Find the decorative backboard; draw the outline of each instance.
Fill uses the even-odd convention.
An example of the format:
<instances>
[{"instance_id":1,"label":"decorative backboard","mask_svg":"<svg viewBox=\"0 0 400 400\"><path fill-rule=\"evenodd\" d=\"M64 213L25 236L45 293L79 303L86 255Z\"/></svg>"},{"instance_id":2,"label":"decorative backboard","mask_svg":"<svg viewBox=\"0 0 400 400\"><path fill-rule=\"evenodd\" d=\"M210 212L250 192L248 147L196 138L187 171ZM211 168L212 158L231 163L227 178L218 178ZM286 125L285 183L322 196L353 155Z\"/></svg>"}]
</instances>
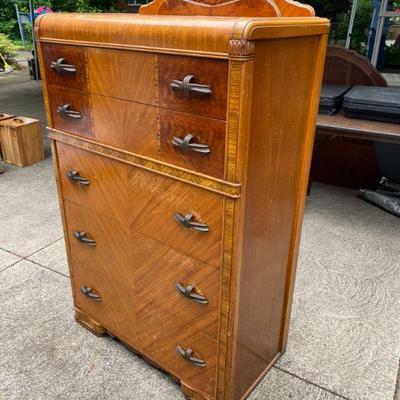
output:
<instances>
[{"instance_id":1,"label":"decorative backboard","mask_svg":"<svg viewBox=\"0 0 400 400\"><path fill-rule=\"evenodd\" d=\"M302 4L296 1L290 0L155 0L148 4L140 7L139 14L162 15L188 15L211 16L227 16L250 17L296 17L315 16L314 10L311 6Z\"/></svg>"}]
</instances>

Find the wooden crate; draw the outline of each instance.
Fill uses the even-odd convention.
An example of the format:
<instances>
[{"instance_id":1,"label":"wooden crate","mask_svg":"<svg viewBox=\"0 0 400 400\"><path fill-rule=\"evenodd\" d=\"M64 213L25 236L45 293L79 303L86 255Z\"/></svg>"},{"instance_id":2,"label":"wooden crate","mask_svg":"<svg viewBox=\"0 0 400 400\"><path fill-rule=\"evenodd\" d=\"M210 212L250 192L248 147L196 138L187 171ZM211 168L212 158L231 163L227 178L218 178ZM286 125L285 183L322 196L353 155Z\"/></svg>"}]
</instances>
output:
<instances>
[{"instance_id":1,"label":"wooden crate","mask_svg":"<svg viewBox=\"0 0 400 400\"><path fill-rule=\"evenodd\" d=\"M0 113L0 121L3 121L14 117L14 115L2 113ZM0 136L0 157L2 158L3 155L2 150L1 137L1 133ZM1 162L1 158L0 160Z\"/></svg>"},{"instance_id":2,"label":"wooden crate","mask_svg":"<svg viewBox=\"0 0 400 400\"><path fill-rule=\"evenodd\" d=\"M4 161L8 163L23 167L31 165L44 159L44 151L42 139L40 122L39 120L23 117L15 117L0 121L0 139Z\"/></svg>"}]
</instances>

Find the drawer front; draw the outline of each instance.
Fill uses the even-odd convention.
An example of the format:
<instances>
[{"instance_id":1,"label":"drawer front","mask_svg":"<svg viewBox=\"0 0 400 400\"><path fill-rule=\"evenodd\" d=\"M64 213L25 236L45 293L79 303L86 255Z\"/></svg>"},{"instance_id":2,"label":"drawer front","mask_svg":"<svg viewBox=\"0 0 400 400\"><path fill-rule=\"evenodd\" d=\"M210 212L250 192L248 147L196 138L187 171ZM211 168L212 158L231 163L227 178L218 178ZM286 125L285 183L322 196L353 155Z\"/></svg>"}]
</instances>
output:
<instances>
[{"instance_id":1,"label":"drawer front","mask_svg":"<svg viewBox=\"0 0 400 400\"><path fill-rule=\"evenodd\" d=\"M135 333L135 303L132 289L126 276L129 270L128 266L131 261L129 254L126 250L130 245L128 232L118 224L87 209L66 201L64 203L73 274L73 288L77 306L89 314L113 333L129 340L132 345L134 341Z\"/></svg>"},{"instance_id":2,"label":"drawer front","mask_svg":"<svg viewBox=\"0 0 400 400\"><path fill-rule=\"evenodd\" d=\"M224 175L225 153L225 131L226 125L224 121L191 115L185 113L167 110L160 110L160 117L161 160L184 168L223 179Z\"/></svg>"},{"instance_id":3,"label":"drawer front","mask_svg":"<svg viewBox=\"0 0 400 400\"><path fill-rule=\"evenodd\" d=\"M135 294L140 304L153 304L171 313L181 321L190 325L216 339L218 330L218 318L220 287L220 270L178 252L163 244L138 233L134 232L132 236L132 258L134 265L130 278L135 289Z\"/></svg>"},{"instance_id":4,"label":"drawer front","mask_svg":"<svg viewBox=\"0 0 400 400\"><path fill-rule=\"evenodd\" d=\"M129 178L129 212L133 229L159 241L187 255L217 267L221 267L222 239L223 196L212 192L137 168L132 168Z\"/></svg>"},{"instance_id":5,"label":"drawer front","mask_svg":"<svg viewBox=\"0 0 400 400\"><path fill-rule=\"evenodd\" d=\"M157 96L156 73L156 56L153 54L140 52L117 50L95 49L88 49L88 66L90 91L97 94L147 104L154 105L158 104Z\"/></svg>"},{"instance_id":6,"label":"drawer front","mask_svg":"<svg viewBox=\"0 0 400 400\"><path fill-rule=\"evenodd\" d=\"M131 152L153 158L160 159L159 148L159 142L157 128L157 111L156 107L141 104L98 95L92 95L92 112L96 137L96 141L108 145Z\"/></svg>"},{"instance_id":7,"label":"drawer front","mask_svg":"<svg viewBox=\"0 0 400 400\"><path fill-rule=\"evenodd\" d=\"M188 385L202 392L210 398L215 398L216 371L217 351L217 342L169 314L162 309L151 305L147 305L138 310L137 317L137 337L140 344L140 350L162 367L179 378ZM187 350L191 349L194 352L189 356L189 351L186 357L195 357L205 362L205 366L199 366L178 354L177 345L183 350Z\"/></svg>"},{"instance_id":8,"label":"drawer front","mask_svg":"<svg viewBox=\"0 0 400 400\"><path fill-rule=\"evenodd\" d=\"M48 94L50 105L50 110L52 117L54 128L62 130L79 136L91 138L94 136L92 124L89 99L88 95L77 92L73 90L69 90L53 86L48 86Z\"/></svg>"},{"instance_id":9,"label":"drawer front","mask_svg":"<svg viewBox=\"0 0 400 400\"><path fill-rule=\"evenodd\" d=\"M59 178L62 186L62 194L63 198L80 205L90 208L104 216L108 216L117 221L123 225L127 225L128 217L128 178L130 167L122 163L64 144L57 142L57 149L59 161L60 174Z\"/></svg>"},{"instance_id":10,"label":"drawer front","mask_svg":"<svg viewBox=\"0 0 400 400\"><path fill-rule=\"evenodd\" d=\"M185 112L197 115L201 115L221 119L226 119L228 83L228 63L223 60L215 60L192 57L180 56L160 55L158 60L159 82L160 104L161 107ZM201 88L197 85L203 85ZM189 79L191 75L193 78Z\"/></svg>"},{"instance_id":11,"label":"drawer front","mask_svg":"<svg viewBox=\"0 0 400 400\"><path fill-rule=\"evenodd\" d=\"M83 92L87 92L86 61L86 51L84 48L75 46L45 43L41 43L41 47L43 58L47 84L54 85L71 89L75 89Z\"/></svg>"}]
</instances>

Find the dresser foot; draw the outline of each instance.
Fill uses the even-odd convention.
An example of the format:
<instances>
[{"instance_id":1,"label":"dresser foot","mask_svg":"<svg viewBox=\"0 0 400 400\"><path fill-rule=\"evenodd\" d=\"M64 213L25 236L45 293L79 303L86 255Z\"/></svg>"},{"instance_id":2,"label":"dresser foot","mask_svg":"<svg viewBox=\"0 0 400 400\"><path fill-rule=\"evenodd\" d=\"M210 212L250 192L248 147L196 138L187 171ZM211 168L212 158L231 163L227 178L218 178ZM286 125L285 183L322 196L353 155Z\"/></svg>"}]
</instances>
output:
<instances>
[{"instance_id":1,"label":"dresser foot","mask_svg":"<svg viewBox=\"0 0 400 400\"><path fill-rule=\"evenodd\" d=\"M181 382L181 390L186 400L209 400L209 398L199 393L194 389L187 385L183 382Z\"/></svg>"},{"instance_id":2,"label":"dresser foot","mask_svg":"<svg viewBox=\"0 0 400 400\"><path fill-rule=\"evenodd\" d=\"M104 327L87 315L81 310L80 309L75 307L75 320L92 333L96 335L97 336L102 336L106 334L106 331Z\"/></svg>"}]
</instances>

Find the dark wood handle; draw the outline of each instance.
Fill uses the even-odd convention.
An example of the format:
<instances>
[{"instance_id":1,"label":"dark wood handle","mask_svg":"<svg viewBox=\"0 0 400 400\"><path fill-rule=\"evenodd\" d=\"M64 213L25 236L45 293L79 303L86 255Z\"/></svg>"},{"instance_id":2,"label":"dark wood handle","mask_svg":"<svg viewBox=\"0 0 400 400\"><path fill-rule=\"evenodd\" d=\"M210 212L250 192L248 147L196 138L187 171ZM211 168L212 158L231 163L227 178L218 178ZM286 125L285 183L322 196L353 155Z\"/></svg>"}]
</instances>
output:
<instances>
[{"instance_id":1,"label":"dark wood handle","mask_svg":"<svg viewBox=\"0 0 400 400\"><path fill-rule=\"evenodd\" d=\"M202 84L196 84L192 82L195 78L195 76L193 75L187 75L182 81L178 80L173 80L170 84L171 88L179 90L187 94L194 93L208 96L212 94L211 86L210 85Z\"/></svg>"},{"instance_id":2,"label":"dark wood handle","mask_svg":"<svg viewBox=\"0 0 400 400\"><path fill-rule=\"evenodd\" d=\"M176 289L178 293L189 299L194 301L200 304L208 304L208 301L207 297L199 294L194 291L194 287L195 286L191 285L186 286L186 287L179 282L177 282L175 286Z\"/></svg>"},{"instance_id":3,"label":"dark wood handle","mask_svg":"<svg viewBox=\"0 0 400 400\"><path fill-rule=\"evenodd\" d=\"M81 286L80 290L82 294L83 294L90 299L95 301L97 302L101 302L102 300L101 296L99 294L95 293L91 287Z\"/></svg>"},{"instance_id":4,"label":"dark wood handle","mask_svg":"<svg viewBox=\"0 0 400 400\"><path fill-rule=\"evenodd\" d=\"M76 69L75 65L69 64L66 63L64 58L60 58L56 61L52 61L50 67L56 71L56 72L63 73L76 73L77 71L77 67Z\"/></svg>"},{"instance_id":5,"label":"dark wood handle","mask_svg":"<svg viewBox=\"0 0 400 400\"><path fill-rule=\"evenodd\" d=\"M180 148L184 153L188 153L191 151L197 152L203 154L209 154L211 151L208 145L195 143L193 142L195 138L194 135L193 135L189 133L182 139L174 136L172 140L172 144L175 146Z\"/></svg>"},{"instance_id":6,"label":"dark wood handle","mask_svg":"<svg viewBox=\"0 0 400 400\"><path fill-rule=\"evenodd\" d=\"M189 349L185 349L179 345L176 345L176 351L181 357L195 365L203 368L207 366L206 362L200 358L196 357L192 349L188 348Z\"/></svg>"},{"instance_id":7,"label":"dark wood handle","mask_svg":"<svg viewBox=\"0 0 400 400\"><path fill-rule=\"evenodd\" d=\"M89 238L86 232L80 231L75 231L74 234L75 238L82 243L89 246L96 246L96 241L92 239Z\"/></svg>"},{"instance_id":8,"label":"dark wood handle","mask_svg":"<svg viewBox=\"0 0 400 400\"><path fill-rule=\"evenodd\" d=\"M174 214L174 219L184 227L187 228L196 230L202 232L209 232L209 228L207 224L197 222L193 220L193 214L188 214L185 216L179 213L175 213L177 214Z\"/></svg>"},{"instance_id":9,"label":"dark wood handle","mask_svg":"<svg viewBox=\"0 0 400 400\"><path fill-rule=\"evenodd\" d=\"M70 104L65 104L57 107L57 112L63 116L74 119L80 119L82 118L82 114L78 111L72 110Z\"/></svg>"},{"instance_id":10,"label":"dark wood handle","mask_svg":"<svg viewBox=\"0 0 400 400\"><path fill-rule=\"evenodd\" d=\"M70 170L67 172L67 176L68 178L71 182L86 186L90 184L90 181L86 178L80 175L79 171L74 170Z\"/></svg>"}]
</instances>

